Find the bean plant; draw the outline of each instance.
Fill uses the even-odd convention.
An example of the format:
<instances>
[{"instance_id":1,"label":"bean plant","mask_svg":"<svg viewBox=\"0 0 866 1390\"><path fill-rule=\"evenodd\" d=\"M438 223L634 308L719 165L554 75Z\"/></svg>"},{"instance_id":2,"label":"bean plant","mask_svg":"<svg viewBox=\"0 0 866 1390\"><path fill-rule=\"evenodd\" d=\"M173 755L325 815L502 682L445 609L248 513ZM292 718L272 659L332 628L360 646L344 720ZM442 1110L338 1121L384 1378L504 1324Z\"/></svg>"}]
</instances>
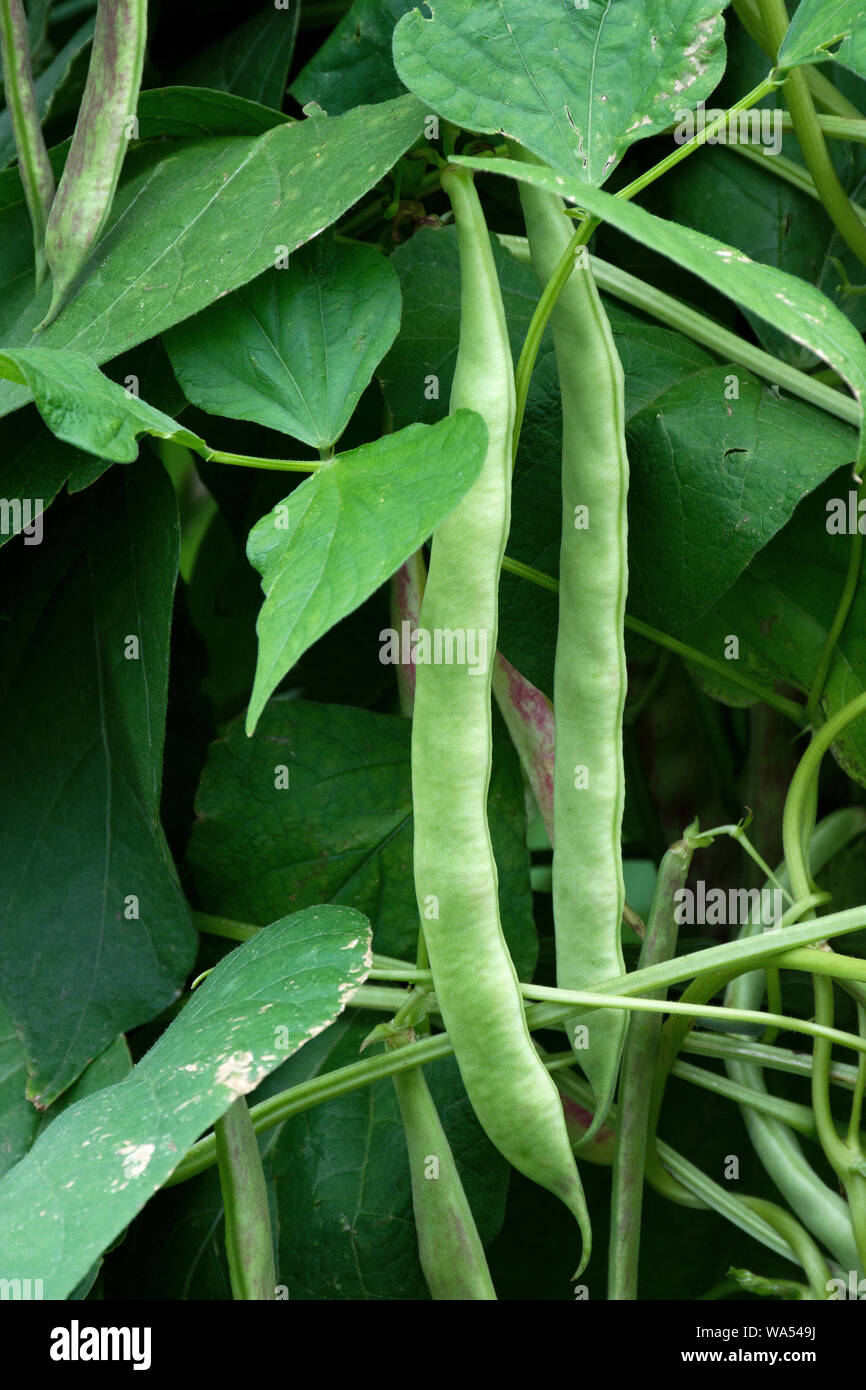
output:
<instances>
[{"instance_id":1,"label":"bean plant","mask_svg":"<svg viewBox=\"0 0 866 1390\"><path fill-rule=\"evenodd\" d=\"M64 1300L823 1301L866 1298L866 600L863 589L866 350L866 5L852 0L413 0L163 5L137 0L1 0L0 345L0 695L4 748L0 788L0 1285L6 1297Z\"/></svg>"}]
</instances>

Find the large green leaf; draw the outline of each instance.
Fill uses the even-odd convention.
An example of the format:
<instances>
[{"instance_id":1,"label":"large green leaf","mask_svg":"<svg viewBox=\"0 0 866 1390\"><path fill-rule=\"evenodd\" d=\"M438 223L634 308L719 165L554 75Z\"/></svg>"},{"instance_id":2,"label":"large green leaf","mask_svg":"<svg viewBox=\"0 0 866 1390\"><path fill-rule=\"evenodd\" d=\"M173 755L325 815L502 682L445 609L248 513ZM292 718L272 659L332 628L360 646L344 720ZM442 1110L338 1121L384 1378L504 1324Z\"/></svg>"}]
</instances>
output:
<instances>
[{"instance_id":1,"label":"large green leaf","mask_svg":"<svg viewBox=\"0 0 866 1390\"><path fill-rule=\"evenodd\" d=\"M307 648L344 616L354 610L414 552L458 503L482 470L488 437L483 419L474 412L462 410L433 426L417 424L329 460L254 527L249 536L247 555L262 577L265 598L258 621L259 653L254 687L247 714L247 732L253 731L269 696Z\"/></svg>"},{"instance_id":2,"label":"large green leaf","mask_svg":"<svg viewBox=\"0 0 866 1390\"><path fill-rule=\"evenodd\" d=\"M196 817L187 854L187 869L193 903L207 912L259 925L271 920L282 903L298 907L325 901L347 904L365 913L373 921L375 950L403 959L415 956L418 928L412 873L411 722L401 717L280 696L269 701L253 738L246 738L241 720L233 721L211 746L196 798ZM507 739L497 740L488 804L492 840L498 867L503 927L521 979L532 976L537 950L528 885L529 867L523 826L521 778Z\"/></svg>"},{"instance_id":3,"label":"large green leaf","mask_svg":"<svg viewBox=\"0 0 866 1390\"><path fill-rule=\"evenodd\" d=\"M866 4L861 0L800 0L778 55L778 67L785 68L820 61L832 57L861 76L866 76ZM828 50L838 42L840 47L830 54Z\"/></svg>"},{"instance_id":4,"label":"large green leaf","mask_svg":"<svg viewBox=\"0 0 866 1390\"><path fill-rule=\"evenodd\" d=\"M221 138L168 147L148 144L130 152L107 232L91 259L88 278L53 324L39 338L38 347L69 347L101 363L185 319L274 265L283 251L292 252L338 218L386 173L421 133L425 109L409 96L371 108L359 108L343 116L283 124L258 137ZM32 236L20 186L16 201L0 212L0 239L6 254L6 272L0 309L0 343L7 348L29 346L36 325L47 310L49 287L32 297ZM8 383L0 388L0 415L28 401L28 388Z\"/></svg>"},{"instance_id":5,"label":"large green leaf","mask_svg":"<svg viewBox=\"0 0 866 1390\"><path fill-rule=\"evenodd\" d=\"M429 20L417 8L401 20L394 33L394 61L404 84L440 115L470 130L509 135L561 172L593 184L602 184L634 141L666 130L679 110L709 96L722 76L725 61L723 0L591 0L580 6L559 0L435 0Z\"/></svg>"},{"instance_id":6,"label":"large green leaf","mask_svg":"<svg viewBox=\"0 0 866 1390\"><path fill-rule=\"evenodd\" d=\"M54 508L45 523L48 534L39 546L10 545L3 551L4 660L0 668L0 715L5 739L0 788L0 991L27 1053L29 1097L45 1105L72 1083L90 1059L125 1029L152 1018L175 999L194 957L195 937L159 821L170 623L179 549L177 510L173 490L161 466L145 460Z\"/></svg>"},{"instance_id":7,"label":"large green leaf","mask_svg":"<svg viewBox=\"0 0 866 1390\"><path fill-rule=\"evenodd\" d=\"M415 5L416 0L355 0L349 10L294 80L290 88L291 95L301 104L314 100L331 115L340 114L359 104L381 101L402 94L404 88L395 71L392 56L392 36L397 21Z\"/></svg>"},{"instance_id":8,"label":"large green leaf","mask_svg":"<svg viewBox=\"0 0 866 1390\"><path fill-rule=\"evenodd\" d=\"M736 583L694 624L680 633L685 642L721 660L731 635L738 637L737 667L769 685L776 681L808 691L834 616L848 565L851 536L828 532L828 504L836 498L847 504L854 485L847 470L840 470L799 507L787 525L753 561ZM822 702L828 716L866 689L866 591L861 583L838 643ZM866 786L866 731L863 720L857 720L844 733L833 747L834 756L861 785ZM712 694L733 704L744 704L742 689L694 667L694 674Z\"/></svg>"},{"instance_id":9,"label":"large green leaf","mask_svg":"<svg viewBox=\"0 0 866 1390\"><path fill-rule=\"evenodd\" d=\"M851 458L857 440L850 428L800 401L778 399L769 388L743 371L714 365L671 387L631 418L626 428L631 471L629 567L629 611L668 632L676 634L699 618L717 597L729 589L756 554L782 529L802 499Z\"/></svg>"},{"instance_id":10,"label":"large green leaf","mask_svg":"<svg viewBox=\"0 0 866 1390\"><path fill-rule=\"evenodd\" d=\"M288 434L319 450L331 447L343 432L378 363L391 344L400 326L401 295L396 272L377 249L362 244L340 243L322 235L293 255L287 268L274 269L167 333L164 341L179 383L190 402L210 413L251 421Z\"/></svg>"},{"instance_id":11,"label":"large green leaf","mask_svg":"<svg viewBox=\"0 0 866 1390\"><path fill-rule=\"evenodd\" d=\"M6 1278L42 1278L45 1298L66 1298L93 1263L174 1170L187 1148L241 1095L248 1094L271 1071L337 1017L367 973L370 964L369 931L364 917L349 908L321 907L284 917L223 959L127 1079L70 1108L52 1124L30 1152L0 1183L0 1234Z\"/></svg>"},{"instance_id":12,"label":"large green leaf","mask_svg":"<svg viewBox=\"0 0 866 1390\"><path fill-rule=\"evenodd\" d=\"M858 459L863 461L866 450L862 427L863 396L866 391L866 346L850 320L814 287L776 268L757 263L736 249L714 238L664 220L633 204L572 178L565 178L543 168L513 161L461 157L454 161L483 171L504 173L573 202L642 244L671 259L823 358L849 385L861 408L861 426Z\"/></svg>"},{"instance_id":13,"label":"large green leaf","mask_svg":"<svg viewBox=\"0 0 866 1390\"><path fill-rule=\"evenodd\" d=\"M281 107L286 87L287 74L291 63L302 5L293 1L288 5L263 4L257 12L216 42L204 48L174 76L176 80L220 89L274 108Z\"/></svg>"}]
</instances>

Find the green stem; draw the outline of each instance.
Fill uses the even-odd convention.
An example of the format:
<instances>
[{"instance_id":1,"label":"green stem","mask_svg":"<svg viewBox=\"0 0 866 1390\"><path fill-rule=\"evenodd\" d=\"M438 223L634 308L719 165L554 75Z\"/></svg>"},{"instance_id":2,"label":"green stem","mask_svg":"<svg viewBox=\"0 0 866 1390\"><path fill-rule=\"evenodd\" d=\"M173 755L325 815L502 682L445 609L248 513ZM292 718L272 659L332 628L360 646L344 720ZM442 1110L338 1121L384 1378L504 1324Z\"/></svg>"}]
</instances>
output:
<instances>
[{"instance_id":1,"label":"green stem","mask_svg":"<svg viewBox=\"0 0 866 1390\"><path fill-rule=\"evenodd\" d=\"M864 1093L866 1089L866 1055L861 1054L858 1060L857 1078L852 1099L848 1135L849 1143L860 1142L860 1126L863 1107ZM862 1037L866 1032L866 1010L862 1005L858 1005L858 1030ZM833 1081L832 1068L832 1058L827 1067L828 1080Z\"/></svg>"},{"instance_id":2,"label":"green stem","mask_svg":"<svg viewBox=\"0 0 866 1390\"><path fill-rule=\"evenodd\" d=\"M847 116L818 115L817 120L824 135L830 138L851 141L857 143L866 143L866 120ZM794 121L789 112L781 111L779 114L784 132L794 132Z\"/></svg>"},{"instance_id":3,"label":"green stem","mask_svg":"<svg viewBox=\"0 0 866 1390\"><path fill-rule=\"evenodd\" d=\"M393 195L383 195L366 206L353 216L337 226L335 234L338 238L355 239L358 234L367 230L381 220L386 210L393 202ZM414 198L419 202L438 189L440 180L440 171L437 167L436 172L426 175L419 185Z\"/></svg>"},{"instance_id":4,"label":"green stem","mask_svg":"<svg viewBox=\"0 0 866 1390\"><path fill-rule=\"evenodd\" d=\"M808 698L807 712L810 723L814 726L819 722L821 710L821 700L834 653L851 609L859 583L863 550L863 537L858 529L851 538L847 571L842 593L814 675ZM857 491L858 506L863 497L866 484L860 482Z\"/></svg>"},{"instance_id":5,"label":"green stem","mask_svg":"<svg viewBox=\"0 0 866 1390\"><path fill-rule=\"evenodd\" d=\"M827 1038L816 1036L813 1049L812 1106L820 1142L826 1156L842 1183L848 1198L853 1231L861 1266L866 1269L866 1177L859 1132L842 1139L837 1132L830 1103L830 1086L831 1044ZM832 980L813 976L816 1024L831 1029L834 1019L834 997Z\"/></svg>"},{"instance_id":6,"label":"green stem","mask_svg":"<svg viewBox=\"0 0 866 1390\"><path fill-rule=\"evenodd\" d=\"M757 105L762 99L781 85L780 79L772 71L756 86L691 139L617 193L618 197L628 200L634 197L705 143L708 139L726 126L731 116Z\"/></svg>"},{"instance_id":7,"label":"green stem","mask_svg":"<svg viewBox=\"0 0 866 1390\"><path fill-rule=\"evenodd\" d=\"M866 229L854 210L834 167L818 121L813 98L804 72L799 68L789 70L785 83L787 104L805 161L825 209L841 237L862 263L866 265ZM785 0L758 0L758 9L768 38L778 53L788 28L788 16Z\"/></svg>"},{"instance_id":8,"label":"green stem","mask_svg":"<svg viewBox=\"0 0 866 1390\"><path fill-rule=\"evenodd\" d=\"M816 1036L813 1052L812 1087L812 1108L820 1141L830 1163L844 1182L848 1174L850 1153L846 1144L837 1134L830 1104L830 1087L829 1074L831 1059L831 1045L826 1039ZM834 1019L834 1001L832 980L817 975L814 979L815 1017L819 1025L832 1028Z\"/></svg>"},{"instance_id":9,"label":"green stem","mask_svg":"<svg viewBox=\"0 0 866 1390\"><path fill-rule=\"evenodd\" d=\"M866 1054L866 1039L853 1034L791 1016L691 1002L659 1000L650 997L590 991L556 990L534 985L521 987L524 997L533 1000L569 1003L582 1008L621 1008L628 1011L668 1014L686 1019L697 1017L713 1018L719 1021L751 1023L760 1025L773 1024L782 1030L800 1032L812 1037L839 1044Z\"/></svg>"},{"instance_id":10,"label":"green stem","mask_svg":"<svg viewBox=\"0 0 866 1390\"><path fill-rule=\"evenodd\" d=\"M827 915L818 922L810 921L780 929L766 929L757 936L748 936L676 957L670 962L636 970L596 985L592 997L594 1007L596 1000L606 996L610 998L612 1007L628 1007L622 999L715 973L729 978L774 964L787 953L799 947L813 944L817 936L829 939L866 928L866 904ZM538 1004L533 1013L532 1027L549 1027L560 1023L568 1016L569 1004ZM866 1043L853 1035L846 1033L844 1044L859 1052L866 1048ZM575 999L575 992L546 989L545 998ZM542 986L524 985L527 997L541 997ZM666 1007L647 1000L644 1008ZM756 1015L763 1027L768 1015Z\"/></svg>"},{"instance_id":11,"label":"green stem","mask_svg":"<svg viewBox=\"0 0 866 1390\"><path fill-rule=\"evenodd\" d=\"M742 1199L751 1209L779 1232L793 1251L807 1278L812 1295L815 1300L827 1300L831 1275L824 1257L816 1244L796 1219L777 1205L762 1199L747 1196Z\"/></svg>"},{"instance_id":12,"label":"green stem","mask_svg":"<svg viewBox=\"0 0 866 1390\"><path fill-rule=\"evenodd\" d=\"M554 307L576 263L577 256L586 245L598 223L590 217L577 229L558 262L553 274L543 290L530 321L515 371L516 410L513 436L512 459L516 460L522 426L531 379L541 342Z\"/></svg>"},{"instance_id":13,"label":"green stem","mask_svg":"<svg viewBox=\"0 0 866 1390\"><path fill-rule=\"evenodd\" d=\"M866 692L863 692L836 712L813 736L798 765L790 784L783 815L783 842L785 859L794 896L799 899L808 895L811 887L807 863L809 837L803 832L811 795L817 782L821 762L826 752L848 725L866 712Z\"/></svg>"},{"instance_id":14,"label":"green stem","mask_svg":"<svg viewBox=\"0 0 866 1390\"><path fill-rule=\"evenodd\" d=\"M757 698L776 709L802 728L806 722L805 711L803 707L746 676L731 670L723 663L685 644L638 619L626 614L625 627L647 638L657 644L679 655L688 661L706 668L747 690ZM502 569L552 592L558 592L559 585L556 579L528 565L505 556L502 563Z\"/></svg>"},{"instance_id":15,"label":"green stem","mask_svg":"<svg viewBox=\"0 0 866 1390\"><path fill-rule=\"evenodd\" d=\"M274 1300L276 1280L268 1197L258 1144L245 1098L241 1095L214 1125L214 1143L224 1207L226 1248L233 1296L235 1300Z\"/></svg>"},{"instance_id":16,"label":"green stem","mask_svg":"<svg viewBox=\"0 0 866 1390\"><path fill-rule=\"evenodd\" d=\"M198 451L206 461L255 468L265 470L303 472L311 473L322 467L324 460L288 460L261 458L212 449L206 446Z\"/></svg>"},{"instance_id":17,"label":"green stem","mask_svg":"<svg viewBox=\"0 0 866 1390\"><path fill-rule=\"evenodd\" d=\"M818 1137L814 1116L811 1107L787 1101L764 1090L758 1090L728 1077L682 1061L676 1061L670 1069L670 1074L710 1092L757 1112L785 1125L809 1139L817 1141ZM860 1142L860 1133L857 1129L853 1134L854 1142ZM834 1121L835 1128L840 1135L842 1127ZM728 1058L736 1054L731 1050L724 1054ZM856 1068L848 1068L851 1072L856 1074ZM688 1048L688 1044L684 1042L683 1047ZM746 1055L744 1050L739 1055Z\"/></svg>"},{"instance_id":18,"label":"green stem","mask_svg":"<svg viewBox=\"0 0 866 1390\"><path fill-rule=\"evenodd\" d=\"M253 924L244 923L194 910L191 915L196 929L207 934L238 941L247 941L263 929Z\"/></svg>"},{"instance_id":19,"label":"green stem","mask_svg":"<svg viewBox=\"0 0 866 1390\"><path fill-rule=\"evenodd\" d=\"M635 971L599 986L594 999L607 1006L630 1007L628 998L613 999L618 989L640 993L641 989L657 989L680 983L706 971L726 970L735 964L745 972L759 968L787 950L808 944L815 931L814 923L787 928L784 942L778 942L778 933L765 933L761 938L747 938L684 955L672 961ZM393 1074L395 1070L422 1064L451 1054L452 1049L446 1033L420 1040L389 1055L371 1057L295 1087L252 1108L251 1117L257 1134L308 1108ZM192 1146L164 1186L172 1186L205 1170L214 1163L212 1135ZM860 907L829 915L821 920L820 927L825 936L843 935L866 927L866 908ZM527 1022L531 1029L557 1027L573 1013L573 1004L538 1004L526 1010ZM859 1051L866 1050L866 1042L847 1034L837 1034L837 1039ZM572 993L547 990L547 997L573 999ZM541 987L526 985L523 990L535 995ZM755 1014L763 1026L767 1016Z\"/></svg>"},{"instance_id":20,"label":"green stem","mask_svg":"<svg viewBox=\"0 0 866 1390\"><path fill-rule=\"evenodd\" d=\"M812 1066L812 1055L765 1044L759 1041L749 1042L740 1039L697 1030L693 1030L683 1044L683 1050L695 1055L754 1064L758 1067L811 1078ZM833 1084L852 1091L856 1084L859 1068L847 1064L832 1063L830 1076Z\"/></svg>"},{"instance_id":21,"label":"green stem","mask_svg":"<svg viewBox=\"0 0 866 1390\"><path fill-rule=\"evenodd\" d=\"M446 1034L422 1039L404 1048L393 1052L370 1056L360 1061L313 1078L251 1107L250 1117L257 1135L313 1107L393 1075L401 1070L452 1055L452 1049ZM216 1157L214 1135L208 1135L190 1148L164 1186L170 1187L196 1176L213 1165Z\"/></svg>"},{"instance_id":22,"label":"green stem","mask_svg":"<svg viewBox=\"0 0 866 1390\"><path fill-rule=\"evenodd\" d=\"M647 1174L647 1181L658 1191L678 1204L697 1209L711 1209L764 1245L794 1263L799 1263L788 1242L780 1237L775 1226L768 1223L744 1200L715 1182L667 1144L659 1142L659 1154L665 1165L657 1179ZM559 1089L585 1109L592 1108L592 1093L587 1083L571 1073L558 1079ZM612 1108L607 1119L614 1127L617 1122L617 1110Z\"/></svg>"},{"instance_id":23,"label":"green stem","mask_svg":"<svg viewBox=\"0 0 866 1390\"><path fill-rule=\"evenodd\" d=\"M682 1061L676 1061L671 1068L671 1075L738 1104L746 1106L783 1123L808 1138L814 1138L816 1134L814 1118L810 1107L785 1100L766 1092L756 1090L722 1075Z\"/></svg>"}]
</instances>

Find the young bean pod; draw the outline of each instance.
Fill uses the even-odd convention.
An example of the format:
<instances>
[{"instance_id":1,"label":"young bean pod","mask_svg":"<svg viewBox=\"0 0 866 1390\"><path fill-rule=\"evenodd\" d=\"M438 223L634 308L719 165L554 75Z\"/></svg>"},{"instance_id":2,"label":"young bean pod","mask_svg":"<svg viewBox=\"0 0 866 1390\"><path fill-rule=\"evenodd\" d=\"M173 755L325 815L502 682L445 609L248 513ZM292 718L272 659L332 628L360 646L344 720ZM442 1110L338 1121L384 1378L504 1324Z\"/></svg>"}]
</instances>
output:
<instances>
[{"instance_id":1,"label":"young bean pod","mask_svg":"<svg viewBox=\"0 0 866 1390\"><path fill-rule=\"evenodd\" d=\"M21 0L0 0L0 50L6 100L18 155L18 164L33 231L36 289L41 285L45 275L45 231L55 190L54 178L42 134L33 82L27 20Z\"/></svg>"},{"instance_id":2,"label":"young bean pod","mask_svg":"<svg viewBox=\"0 0 866 1390\"><path fill-rule=\"evenodd\" d=\"M624 798L622 720L626 687L624 621L627 580L626 509L628 466L624 435L623 372L584 248L551 317L563 409L562 506L558 628L554 677L555 738L553 896L558 987L579 990L625 972L619 936L624 896L620 838ZM571 1040L596 1097L595 1124L601 1124L613 1098L626 1024L623 1014L606 1010L589 1020L585 1030L569 1028ZM519 185L532 260L542 286L548 282L574 231L558 200L526 184Z\"/></svg>"},{"instance_id":3,"label":"young bean pod","mask_svg":"<svg viewBox=\"0 0 866 1390\"><path fill-rule=\"evenodd\" d=\"M452 1153L421 1067L414 1067L394 1074L393 1079L404 1127L408 1151L419 1258L432 1298L437 1301L488 1301L496 1298L485 1255Z\"/></svg>"},{"instance_id":4,"label":"young bean pod","mask_svg":"<svg viewBox=\"0 0 866 1390\"><path fill-rule=\"evenodd\" d=\"M635 1013L630 1023L625 1047L618 1103L619 1113L613 1169L609 1253L608 1296L610 1300L635 1300L638 1295L638 1272L645 1163L655 1064L662 1024L661 1015ZM691 847L682 839L668 849L660 866L638 968L671 959L675 953L677 934L675 907L677 892L685 886L692 855ZM664 991L652 991L650 997L664 997Z\"/></svg>"},{"instance_id":5,"label":"young bean pod","mask_svg":"<svg viewBox=\"0 0 866 1390\"><path fill-rule=\"evenodd\" d=\"M233 1298L243 1300L275 1300L276 1278L268 1197L259 1148L245 1096L240 1096L216 1122L214 1128L219 1175L224 1207L226 1247Z\"/></svg>"},{"instance_id":6,"label":"young bean pod","mask_svg":"<svg viewBox=\"0 0 866 1390\"><path fill-rule=\"evenodd\" d=\"M428 632L462 632L487 653L484 667L453 664L418 664L412 742L416 891L438 1002L473 1109L495 1147L523 1174L559 1195L579 1221L584 1239L584 1262L589 1256L589 1232L585 1204L557 1090L535 1051L526 1022L518 981L500 924L497 873L486 814L492 751L491 667L496 649L499 575L510 519L511 446L515 404L512 363L502 299L483 213L469 172L448 167L440 180L454 207L461 267L461 327L450 409L470 407L482 415L488 428L488 448L481 474L456 509L441 523L434 537L420 623Z\"/></svg>"},{"instance_id":7,"label":"young bean pod","mask_svg":"<svg viewBox=\"0 0 866 1390\"><path fill-rule=\"evenodd\" d=\"M83 268L109 217L130 133L130 121L134 116L142 75L147 26L147 0L98 0L94 38L84 93L67 159L48 221L45 242L46 257L53 276L53 292L49 311L39 328L45 328L57 316L73 284Z\"/></svg>"}]
</instances>

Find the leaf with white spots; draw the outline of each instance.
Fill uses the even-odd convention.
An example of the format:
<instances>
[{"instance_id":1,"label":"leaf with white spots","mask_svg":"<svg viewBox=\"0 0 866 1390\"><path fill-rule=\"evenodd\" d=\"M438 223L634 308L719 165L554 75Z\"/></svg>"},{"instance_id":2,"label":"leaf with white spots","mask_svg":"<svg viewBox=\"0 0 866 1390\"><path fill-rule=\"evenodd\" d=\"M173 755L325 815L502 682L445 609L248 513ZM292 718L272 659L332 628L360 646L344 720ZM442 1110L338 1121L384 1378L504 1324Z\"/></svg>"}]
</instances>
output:
<instances>
[{"instance_id":1,"label":"leaf with white spots","mask_svg":"<svg viewBox=\"0 0 866 1390\"><path fill-rule=\"evenodd\" d=\"M316 640L373 594L428 537L457 504L481 472L486 452L487 432L483 419L473 411L461 410L432 426L417 424L331 459L256 524L249 535L247 551L251 563L261 574L265 598L257 623L259 649L254 686L247 714L247 733L252 733L268 699L290 669Z\"/></svg>"},{"instance_id":2,"label":"leaf with white spots","mask_svg":"<svg viewBox=\"0 0 866 1390\"><path fill-rule=\"evenodd\" d=\"M515 161L458 156L454 162L477 170L506 175L556 194L688 270L744 308L756 314L827 362L849 385L861 409L858 463L865 462L862 423L863 400L866 395L866 345L850 320L814 286L775 267L755 262L738 250L706 234L656 216L637 205L551 171Z\"/></svg>"},{"instance_id":3,"label":"leaf with white spots","mask_svg":"<svg viewBox=\"0 0 866 1390\"><path fill-rule=\"evenodd\" d=\"M401 81L436 113L469 130L510 136L556 169L594 184L602 184L636 140L660 133L672 124L678 112L710 96L725 70L724 0L591 0L584 4L569 0L430 0L431 19L414 9L398 23L394 37L394 59Z\"/></svg>"},{"instance_id":4,"label":"leaf with white spots","mask_svg":"<svg viewBox=\"0 0 866 1390\"><path fill-rule=\"evenodd\" d=\"M172 1173L189 1147L227 1108L339 1016L371 966L369 923L361 913L347 907L323 906L306 909L272 924L221 960L159 1040L124 1080L82 1100L61 1114L22 1160L0 1182L0 1245L4 1278L43 1279L45 1298L65 1299L101 1255Z\"/></svg>"}]
</instances>

